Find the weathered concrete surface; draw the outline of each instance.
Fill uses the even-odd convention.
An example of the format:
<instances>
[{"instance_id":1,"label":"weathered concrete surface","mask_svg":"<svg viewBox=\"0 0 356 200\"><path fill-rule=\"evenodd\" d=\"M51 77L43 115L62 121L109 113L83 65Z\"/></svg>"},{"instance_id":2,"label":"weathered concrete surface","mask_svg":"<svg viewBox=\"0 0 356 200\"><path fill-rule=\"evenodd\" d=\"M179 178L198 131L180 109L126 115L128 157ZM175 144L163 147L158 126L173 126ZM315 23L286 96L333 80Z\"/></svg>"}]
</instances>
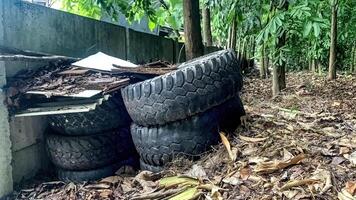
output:
<instances>
[{"instance_id":1,"label":"weathered concrete surface","mask_svg":"<svg viewBox=\"0 0 356 200\"><path fill-rule=\"evenodd\" d=\"M12 175L14 184L17 184L24 180L27 180L37 174L39 170L48 168L49 162L49 160L45 151L44 141L43 143L41 139L39 142L15 152L12 153L13 155L12 167L13 169Z\"/></svg>"},{"instance_id":2,"label":"weathered concrete surface","mask_svg":"<svg viewBox=\"0 0 356 200\"><path fill-rule=\"evenodd\" d=\"M45 153L44 144L44 139L43 135L48 125L46 117L20 117L18 118L12 117L10 121L10 128L12 147L12 151L13 163L12 161L13 171L12 175L13 177L13 182L16 184L23 180L27 179L33 176L41 169L45 169L48 165L48 160Z\"/></svg>"},{"instance_id":3,"label":"weathered concrete surface","mask_svg":"<svg viewBox=\"0 0 356 200\"><path fill-rule=\"evenodd\" d=\"M173 40L157 36L131 30L129 30L128 35L129 41L127 45L127 59L135 63L141 63L159 60L159 59L164 60L171 62L174 62L174 44Z\"/></svg>"},{"instance_id":4,"label":"weathered concrete surface","mask_svg":"<svg viewBox=\"0 0 356 200\"><path fill-rule=\"evenodd\" d=\"M3 102L4 102L5 97L4 93L2 89L5 83L6 83L6 79L4 63L0 61L0 198L8 194L12 191L13 187L12 171L11 162L12 156L11 152L10 129L9 131L8 114L7 109Z\"/></svg>"},{"instance_id":5,"label":"weathered concrete surface","mask_svg":"<svg viewBox=\"0 0 356 200\"><path fill-rule=\"evenodd\" d=\"M25 2L21 2L17 0L1 0L0 14L5 28L1 29L3 36L3 41L1 45L39 52L76 57L84 57L99 51L121 58L126 58L126 53L125 28L112 24L79 16L37 5ZM7 76L11 76L17 71L27 66L20 64L14 65L11 63L5 65L10 71Z\"/></svg>"},{"instance_id":6,"label":"weathered concrete surface","mask_svg":"<svg viewBox=\"0 0 356 200\"><path fill-rule=\"evenodd\" d=\"M12 157L11 148L10 133L8 119L8 114L7 109L3 102L5 97L3 90L3 87L6 83L6 78L5 63L0 61L0 198L12 192L13 187L12 170L11 161ZM2 30L4 30L4 25L2 22L2 16L0 12L0 44L4 41L4 34ZM0 8L3 7L2 3L4 2L0 1Z\"/></svg>"},{"instance_id":7,"label":"weathered concrete surface","mask_svg":"<svg viewBox=\"0 0 356 200\"><path fill-rule=\"evenodd\" d=\"M47 127L47 118L45 117L17 117L19 118L12 117L10 121L10 127L12 146L12 151L15 152L41 142L42 142L43 137L43 133L44 133Z\"/></svg>"}]
</instances>

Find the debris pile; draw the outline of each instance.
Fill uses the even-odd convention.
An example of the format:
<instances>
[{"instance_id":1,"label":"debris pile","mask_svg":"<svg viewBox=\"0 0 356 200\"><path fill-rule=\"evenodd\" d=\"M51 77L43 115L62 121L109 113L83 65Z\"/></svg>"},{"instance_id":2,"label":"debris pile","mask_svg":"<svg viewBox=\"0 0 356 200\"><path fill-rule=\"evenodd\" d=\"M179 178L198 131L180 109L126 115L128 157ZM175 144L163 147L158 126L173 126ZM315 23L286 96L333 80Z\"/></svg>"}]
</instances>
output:
<instances>
[{"instance_id":1,"label":"debris pile","mask_svg":"<svg viewBox=\"0 0 356 200\"><path fill-rule=\"evenodd\" d=\"M325 78L306 73L288 74L287 78L289 85L280 96L272 99L270 95L271 81L247 77L242 95L248 117L246 127L239 127L232 136L221 132L222 143L196 162L180 159L174 160L166 171L158 173L142 172L137 175L131 170L123 168L116 172L116 176L109 177L97 182L79 184L55 182L27 185L26 188L32 188L13 193L19 199L41 198L56 199L192 199L196 198L209 199L329 199L352 200L356 198L356 78L351 76L341 76L335 81L329 82Z\"/></svg>"},{"instance_id":2,"label":"debris pile","mask_svg":"<svg viewBox=\"0 0 356 200\"><path fill-rule=\"evenodd\" d=\"M10 78L6 90L6 103L11 114L15 114L25 116L28 114L35 115L34 110L39 107L43 107L42 103L63 102L77 100L98 98L104 95L118 91L123 87L133 83L151 78L157 75L157 71L167 71L175 69L173 66L166 62L161 61L157 61L153 63L148 63L143 66L138 66L128 62L104 54L100 52L96 54L72 64L68 64L68 62L51 62L49 65L36 70L25 70L20 72L15 76ZM52 107L57 106L55 103ZM44 113L36 113L40 115Z\"/></svg>"}]
</instances>

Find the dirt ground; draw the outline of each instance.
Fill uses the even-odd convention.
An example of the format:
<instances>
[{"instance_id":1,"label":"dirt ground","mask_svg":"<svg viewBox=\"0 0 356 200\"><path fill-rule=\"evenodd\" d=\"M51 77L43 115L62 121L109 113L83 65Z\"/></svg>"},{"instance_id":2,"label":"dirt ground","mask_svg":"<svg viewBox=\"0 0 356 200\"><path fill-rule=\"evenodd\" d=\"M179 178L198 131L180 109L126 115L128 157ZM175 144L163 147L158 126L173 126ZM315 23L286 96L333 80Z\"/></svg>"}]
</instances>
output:
<instances>
[{"instance_id":1,"label":"dirt ground","mask_svg":"<svg viewBox=\"0 0 356 200\"><path fill-rule=\"evenodd\" d=\"M137 175L128 168L122 169L114 176L92 183L79 184L56 182L51 182L28 185L26 189L14 193L13 197L19 199L170 199L278 199L332 199L351 200L356 199L356 77L343 75L338 77L337 81L329 81L323 77L303 72L298 73L289 73L287 77L287 87L279 97L271 98L271 80L263 80L252 77L245 77L242 97L246 111L248 115L245 126L240 127L233 133L222 133L222 143L206 154L199 160L194 162L178 159L165 172L154 174L147 172L141 172ZM174 176L169 184L163 176ZM173 197L176 193L181 195Z\"/></svg>"}]
</instances>

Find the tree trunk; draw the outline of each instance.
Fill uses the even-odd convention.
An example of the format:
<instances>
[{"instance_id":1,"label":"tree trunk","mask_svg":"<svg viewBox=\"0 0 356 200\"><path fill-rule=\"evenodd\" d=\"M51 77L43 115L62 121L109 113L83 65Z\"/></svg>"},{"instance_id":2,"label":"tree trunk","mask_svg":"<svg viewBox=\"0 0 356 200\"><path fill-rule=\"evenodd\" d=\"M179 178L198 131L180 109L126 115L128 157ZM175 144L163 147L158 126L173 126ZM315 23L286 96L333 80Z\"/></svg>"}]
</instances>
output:
<instances>
[{"instance_id":1,"label":"tree trunk","mask_svg":"<svg viewBox=\"0 0 356 200\"><path fill-rule=\"evenodd\" d=\"M237 27L237 22L235 18L234 19L232 26L232 35L231 39L232 41L231 45L230 49L231 47L235 52L236 48L236 43L237 39L236 34L237 36L236 32L237 33L236 29Z\"/></svg>"},{"instance_id":2,"label":"tree trunk","mask_svg":"<svg viewBox=\"0 0 356 200\"><path fill-rule=\"evenodd\" d=\"M314 74L316 71L316 63L315 59L312 59L311 62L311 70Z\"/></svg>"},{"instance_id":3,"label":"tree trunk","mask_svg":"<svg viewBox=\"0 0 356 200\"><path fill-rule=\"evenodd\" d=\"M331 38L330 50L329 61L329 69L328 78L331 80L336 78L336 56L337 30L337 8L338 0L333 0L332 7L331 29L331 34L330 32Z\"/></svg>"},{"instance_id":4,"label":"tree trunk","mask_svg":"<svg viewBox=\"0 0 356 200\"><path fill-rule=\"evenodd\" d=\"M228 48L226 49L230 48L231 44L232 28L231 25L228 29L228 36L226 48Z\"/></svg>"},{"instance_id":5,"label":"tree trunk","mask_svg":"<svg viewBox=\"0 0 356 200\"><path fill-rule=\"evenodd\" d=\"M354 43L352 48L351 57L351 62L350 71L351 73L356 72L356 50L355 43Z\"/></svg>"},{"instance_id":6,"label":"tree trunk","mask_svg":"<svg viewBox=\"0 0 356 200\"><path fill-rule=\"evenodd\" d=\"M236 50L236 43L237 39L236 34L236 22L235 17L229 29L229 43L228 48L230 48Z\"/></svg>"},{"instance_id":7,"label":"tree trunk","mask_svg":"<svg viewBox=\"0 0 356 200\"><path fill-rule=\"evenodd\" d=\"M205 4L202 12L203 26L203 33L204 42L206 46L212 46L212 38L211 27L210 14L210 10Z\"/></svg>"},{"instance_id":8,"label":"tree trunk","mask_svg":"<svg viewBox=\"0 0 356 200\"><path fill-rule=\"evenodd\" d=\"M203 46L201 33L200 18L199 5L199 1L195 0L183 0L184 27L185 46L186 56L187 60L203 55L204 48Z\"/></svg>"},{"instance_id":9,"label":"tree trunk","mask_svg":"<svg viewBox=\"0 0 356 200\"><path fill-rule=\"evenodd\" d=\"M252 37L252 43L251 47L252 45L251 54L253 58L255 55L255 46L256 44L255 39L256 38Z\"/></svg>"},{"instance_id":10,"label":"tree trunk","mask_svg":"<svg viewBox=\"0 0 356 200\"><path fill-rule=\"evenodd\" d=\"M269 58L267 49L265 47L264 51L265 57L264 61L265 59L265 65L266 77L267 79L270 75L271 74L269 68L270 64L270 60Z\"/></svg>"},{"instance_id":11,"label":"tree trunk","mask_svg":"<svg viewBox=\"0 0 356 200\"><path fill-rule=\"evenodd\" d=\"M242 41L241 48L241 52L240 53L241 57L244 57L245 45L245 38L242 38L242 39L241 43Z\"/></svg>"},{"instance_id":12,"label":"tree trunk","mask_svg":"<svg viewBox=\"0 0 356 200\"><path fill-rule=\"evenodd\" d=\"M286 89L285 70L286 72L285 67L286 63L285 61L281 61L281 63L274 64L273 67L273 81L272 88L273 96L275 96L279 94L285 87ZM284 45L285 47L286 39L286 31L285 31L279 36L276 47L279 51ZM288 10L289 3L285 0L283 3L283 6L282 4L281 9L286 10Z\"/></svg>"},{"instance_id":13,"label":"tree trunk","mask_svg":"<svg viewBox=\"0 0 356 200\"><path fill-rule=\"evenodd\" d=\"M241 46L240 48L241 43L241 39L240 36L238 40L237 38L237 47L236 52L237 50L237 54L238 56L241 50Z\"/></svg>"},{"instance_id":14,"label":"tree trunk","mask_svg":"<svg viewBox=\"0 0 356 200\"><path fill-rule=\"evenodd\" d=\"M322 66L319 60L318 59L314 62L316 62L316 64L318 71L319 76L323 75L322 74L322 70L323 72L322 67Z\"/></svg>"},{"instance_id":15,"label":"tree trunk","mask_svg":"<svg viewBox=\"0 0 356 200\"><path fill-rule=\"evenodd\" d=\"M356 71L356 47L354 47L354 54L353 65L353 69L355 73Z\"/></svg>"},{"instance_id":16,"label":"tree trunk","mask_svg":"<svg viewBox=\"0 0 356 200\"><path fill-rule=\"evenodd\" d=\"M260 78L264 79L265 77L266 79L266 73L265 68L266 70L265 63L265 55L264 48L264 44L262 44L260 52L261 57L260 58Z\"/></svg>"},{"instance_id":17,"label":"tree trunk","mask_svg":"<svg viewBox=\"0 0 356 200\"><path fill-rule=\"evenodd\" d=\"M282 63L273 64L273 81L272 88L273 96L275 96L279 94L285 87L286 89L285 72L285 61L280 62ZM277 48L279 49L285 45L286 35L286 33L283 33L281 37L278 39Z\"/></svg>"}]
</instances>

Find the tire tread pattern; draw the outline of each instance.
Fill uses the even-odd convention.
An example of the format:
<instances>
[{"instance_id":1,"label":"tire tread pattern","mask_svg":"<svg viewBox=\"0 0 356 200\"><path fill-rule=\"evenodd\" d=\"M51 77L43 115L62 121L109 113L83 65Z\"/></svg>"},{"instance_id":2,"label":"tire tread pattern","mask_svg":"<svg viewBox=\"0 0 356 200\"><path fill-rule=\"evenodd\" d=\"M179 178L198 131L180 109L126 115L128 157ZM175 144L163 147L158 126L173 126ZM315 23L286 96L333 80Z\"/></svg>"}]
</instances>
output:
<instances>
[{"instance_id":1,"label":"tire tread pattern","mask_svg":"<svg viewBox=\"0 0 356 200\"><path fill-rule=\"evenodd\" d=\"M63 169L72 170L86 170L93 169L114 163L121 159L124 159L134 154L135 150L130 134L127 129L120 129L122 130L113 131L101 134L86 136L67 136L55 134L47 134L46 140L47 148L51 159L55 166Z\"/></svg>"},{"instance_id":2,"label":"tire tread pattern","mask_svg":"<svg viewBox=\"0 0 356 200\"><path fill-rule=\"evenodd\" d=\"M209 149L213 145L219 141L218 128L218 121L215 112L207 112L185 120L178 121L161 126L144 127L133 123L131 126L131 130L133 141L142 161L147 164L155 166L162 166L171 161L175 156L186 156L196 158L201 154Z\"/></svg>"},{"instance_id":3,"label":"tire tread pattern","mask_svg":"<svg viewBox=\"0 0 356 200\"><path fill-rule=\"evenodd\" d=\"M120 94L108 98L108 100L99 105L93 110L88 112L80 113L76 113L56 115L51 115L48 117L51 128L61 134L68 135L89 135L99 133L105 131L111 130L115 128L128 126L132 120L128 114Z\"/></svg>"},{"instance_id":4,"label":"tire tread pattern","mask_svg":"<svg viewBox=\"0 0 356 200\"><path fill-rule=\"evenodd\" d=\"M204 56L193 61L184 63L180 65L178 70L166 74L149 80L130 85L122 89L122 96L128 112L135 123L143 126L156 125L162 125L171 122L178 121L203 112L226 101L234 96L237 92L241 90L242 84L242 77L239 63L232 51L226 50L213 53L208 56Z\"/></svg>"}]
</instances>

